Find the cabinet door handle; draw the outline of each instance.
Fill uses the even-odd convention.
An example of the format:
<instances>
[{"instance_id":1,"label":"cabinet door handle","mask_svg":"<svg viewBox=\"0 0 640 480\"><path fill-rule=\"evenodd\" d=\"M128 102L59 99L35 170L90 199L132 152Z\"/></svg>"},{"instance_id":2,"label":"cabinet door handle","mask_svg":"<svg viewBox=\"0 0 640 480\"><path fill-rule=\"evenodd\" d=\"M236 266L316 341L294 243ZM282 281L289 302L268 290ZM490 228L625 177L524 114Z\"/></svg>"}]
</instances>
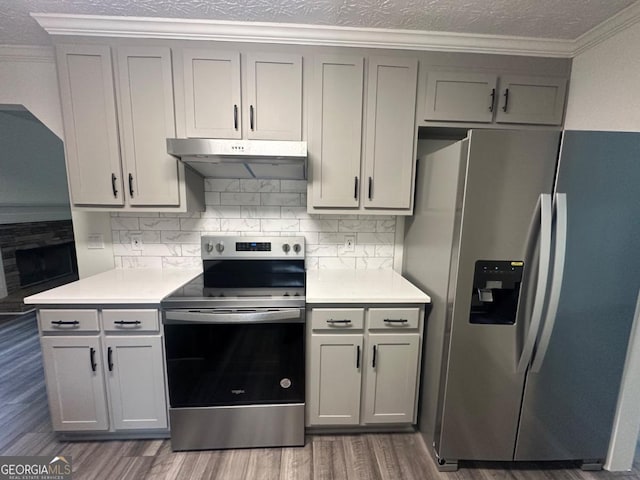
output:
<instances>
[{"instance_id":1,"label":"cabinet door handle","mask_svg":"<svg viewBox=\"0 0 640 480\"><path fill-rule=\"evenodd\" d=\"M96 370L97 364L95 360L95 350L92 346L90 349L90 363L92 371L95 372Z\"/></svg>"},{"instance_id":2,"label":"cabinet door handle","mask_svg":"<svg viewBox=\"0 0 640 480\"><path fill-rule=\"evenodd\" d=\"M110 347L108 347L108 369L110 372L113 371L112 351L112 348Z\"/></svg>"},{"instance_id":3,"label":"cabinet door handle","mask_svg":"<svg viewBox=\"0 0 640 480\"><path fill-rule=\"evenodd\" d=\"M372 190L373 186L372 185L372 177L369 177L368 180L368 199L371 200L372 200Z\"/></svg>"},{"instance_id":4,"label":"cabinet door handle","mask_svg":"<svg viewBox=\"0 0 640 480\"><path fill-rule=\"evenodd\" d=\"M122 320L118 321L114 321L114 324L121 325L121 326L126 325L137 325L141 324L141 322L137 320L135 321L125 321Z\"/></svg>"},{"instance_id":5,"label":"cabinet door handle","mask_svg":"<svg viewBox=\"0 0 640 480\"><path fill-rule=\"evenodd\" d=\"M374 345L373 344L372 366L372 368L376 368L377 347L378 346Z\"/></svg>"},{"instance_id":6,"label":"cabinet door handle","mask_svg":"<svg viewBox=\"0 0 640 480\"><path fill-rule=\"evenodd\" d=\"M347 319L341 319L337 320L333 319L329 319L325 321L329 324L344 324L346 325L351 323L351 320Z\"/></svg>"},{"instance_id":7,"label":"cabinet door handle","mask_svg":"<svg viewBox=\"0 0 640 480\"><path fill-rule=\"evenodd\" d=\"M358 344L356 347L356 354L357 352L356 359L356 369L360 369L360 347Z\"/></svg>"},{"instance_id":8,"label":"cabinet door handle","mask_svg":"<svg viewBox=\"0 0 640 480\"><path fill-rule=\"evenodd\" d=\"M253 132L254 128L254 106L252 105L250 105L250 128Z\"/></svg>"},{"instance_id":9,"label":"cabinet door handle","mask_svg":"<svg viewBox=\"0 0 640 480\"><path fill-rule=\"evenodd\" d=\"M234 104L234 129L237 130L238 130L238 108L237 104Z\"/></svg>"},{"instance_id":10,"label":"cabinet door handle","mask_svg":"<svg viewBox=\"0 0 640 480\"><path fill-rule=\"evenodd\" d=\"M505 101L503 108L502 107L503 112L505 112L506 114L508 107L509 95L509 91L508 87L505 91L504 95Z\"/></svg>"},{"instance_id":11,"label":"cabinet door handle","mask_svg":"<svg viewBox=\"0 0 640 480\"><path fill-rule=\"evenodd\" d=\"M408 319L384 319L383 321L386 323L397 323L404 324L408 323Z\"/></svg>"},{"instance_id":12,"label":"cabinet door handle","mask_svg":"<svg viewBox=\"0 0 640 480\"><path fill-rule=\"evenodd\" d=\"M79 325L80 322L78 321L63 321L57 320L59 321L52 321L51 323L54 325L60 326L67 325L72 325L74 326Z\"/></svg>"},{"instance_id":13,"label":"cabinet door handle","mask_svg":"<svg viewBox=\"0 0 640 480\"><path fill-rule=\"evenodd\" d=\"M357 200L358 196L358 176L354 177L354 199Z\"/></svg>"},{"instance_id":14,"label":"cabinet door handle","mask_svg":"<svg viewBox=\"0 0 640 480\"><path fill-rule=\"evenodd\" d=\"M115 174L113 172L111 175L111 184L114 197L115 198L117 198L118 191L116 186L117 178Z\"/></svg>"},{"instance_id":15,"label":"cabinet door handle","mask_svg":"<svg viewBox=\"0 0 640 480\"><path fill-rule=\"evenodd\" d=\"M133 176L130 172L128 176L129 190L130 196L132 197L134 196L133 181Z\"/></svg>"},{"instance_id":16,"label":"cabinet door handle","mask_svg":"<svg viewBox=\"0 0 640 480\"><path fill-rule=\"evenodd\" d=\"M490 95L491 99L489 110L491 112L493 112L494 108L496 94L496 90L497 89L493 88Z\"/></svg>"}]
</instances>

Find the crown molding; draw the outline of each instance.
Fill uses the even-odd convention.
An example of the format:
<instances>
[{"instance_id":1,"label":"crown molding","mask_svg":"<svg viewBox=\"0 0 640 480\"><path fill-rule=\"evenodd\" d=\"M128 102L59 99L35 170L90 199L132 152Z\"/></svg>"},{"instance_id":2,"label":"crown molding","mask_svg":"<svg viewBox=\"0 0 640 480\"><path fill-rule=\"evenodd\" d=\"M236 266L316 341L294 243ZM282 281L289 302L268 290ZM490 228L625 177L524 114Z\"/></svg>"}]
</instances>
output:
<instances>
[{"instance_id":1,"label":"crown molding","mask_svg":"<svg viewBox=\"0 0 640 480\"><path fill-rule=\"evenodd\" d=\"M574 40L574 48L572 53L572 57L594 47L623 30L632 26L640 21L640 2L637 2L622 10L617 14L604 21Z\"/></svg>"},{"instance_id":2,"label":"crown molding","mask_svg":"<svg viewBox=\"0 0 640 480\"><path fill-rule=\"evenodd\" d=\"M39 46L15 45L0 45L0 62L35 62L54 63L55 59L53 47Z\"/></svg>"},{"instance_id":3,"label":"crown molding","mask_svg":"<svg viewBox=\"0 0 640 480\"><path fill-rule=\"evenodd\" d=\"M508 36L463 34L459 33L370 28L360 28L282 23L238 22L211 20L110 16L32 13L31 15L49 34L58 36L65 35L192 40L222 41L377 48L434 51L462 52L555 57L571 57L574 44L569 40L548 39Z\"/></svg>"}]
</instances>

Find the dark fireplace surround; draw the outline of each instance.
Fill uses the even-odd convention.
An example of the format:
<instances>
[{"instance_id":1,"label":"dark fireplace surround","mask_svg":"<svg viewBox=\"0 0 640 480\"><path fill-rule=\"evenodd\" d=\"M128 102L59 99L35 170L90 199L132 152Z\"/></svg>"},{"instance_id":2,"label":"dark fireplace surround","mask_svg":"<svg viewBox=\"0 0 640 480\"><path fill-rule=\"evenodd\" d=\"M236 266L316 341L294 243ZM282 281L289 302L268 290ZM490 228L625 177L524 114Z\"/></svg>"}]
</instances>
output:
<instances>
[{"instance_id":1,"label":"dark fireplace surround","mask_svg":"<svg viewBox=\"0 0 640 480\"><path fill-rule=\"evenodd\" d=\"M71 220L5 224L0 226L0 249L4 271L5 280L9 297L19 297L21 292L29 295L39 290L38 285L48 289L51 282L62 284L77 279L77 265L73 229Z\"/></svg>"}]
</instances>

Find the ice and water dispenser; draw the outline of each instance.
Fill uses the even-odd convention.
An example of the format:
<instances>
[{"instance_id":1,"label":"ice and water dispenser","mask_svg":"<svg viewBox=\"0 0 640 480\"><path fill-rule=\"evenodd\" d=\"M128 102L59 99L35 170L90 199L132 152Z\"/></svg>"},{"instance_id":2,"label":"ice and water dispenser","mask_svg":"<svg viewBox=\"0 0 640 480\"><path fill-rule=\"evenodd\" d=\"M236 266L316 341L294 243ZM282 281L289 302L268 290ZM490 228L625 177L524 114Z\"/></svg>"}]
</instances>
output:
<instances>
[{"instance_id":1,"label":"ice and water dispenser","mask_svg":"<svg viewBox=\"0 0 640 480\"><path fill-rule=\"evenodd\" d=\"M513 325L515 323L523 271L523 261L488 261L480 260L475 263L473 286L471 298L470 323L479 324Z\"/></svg>"}]
</instances>

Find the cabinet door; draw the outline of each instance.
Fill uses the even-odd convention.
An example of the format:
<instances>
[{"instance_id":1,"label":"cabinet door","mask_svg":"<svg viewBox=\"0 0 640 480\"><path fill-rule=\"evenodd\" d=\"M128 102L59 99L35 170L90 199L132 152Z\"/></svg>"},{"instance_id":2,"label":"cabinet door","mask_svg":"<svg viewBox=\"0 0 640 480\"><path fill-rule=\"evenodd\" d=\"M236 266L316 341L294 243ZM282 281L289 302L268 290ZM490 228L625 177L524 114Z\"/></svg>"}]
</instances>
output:
<instances>
[{"instance_id":1,"label":"cabinet door","mask_svg":"<svg viewBox=\"0 0 640 480\"><path fill-rule=\"evenodd\" d=\"M497 76L489 74L448 72L428 72L424 116L426 120L481 122L491 122L495 107L497 80Z\"/></svg>"},{"instance_id":2,"label":"cabinet door","mask_svg":"<svg viewBox=\"0 0 640 480\"><path fill-rule=\"evenodd\" d=\"M344 57L318 57L315 64L313 86L314 107L311 133L309 137L309 150L312 166L312 201L314 207L359 207L359 184L361 156L363 85L363 57L358 56Z\"/></svg>"},{"instance_id":3,"label":"cabinet door","mask_svg":"<svg viewBox=\"0 0 640 480\"><path fill-rule=\"evenodd\" d=\"M564 109L566 88L566 79L554 77L516 76L500 76L500 93L499 106L496 116L496 121L502 123L516 123L558 125L562 123Z\"/></svg>"},{"instance_id":4,"label":"cabinet door","mask_svg":"<svg viewBox=\"0 0 640 480\"><path fill-rule=\"evenodd\" d=\"M44 369L53 428L56 431L99 431L108 429L107 407L99 340L99 336L79 336L73 337L55 336L50 337L41 337Z\"/></svg>"},{"instance_id":5,"label":"cabinet door","mask_svg":"<svg viewBox=\"0 0 640 480\"><path fill-rule=\"evenodd\" d=\"M362 354L363 336L346 334L322 335L312 334L311 338L309 379L309 396L307 400L308 418L309 425L359 425L361 382Z\"/></svg>"},{"instance_id":6,"label":"cabinet door","mask_svg":"<svg viewBox=\"0 0 640 480\"><path fill-rule=\"evenodd\" d=\"M240 56L238 52L219 52L210 50L192 49L185 49L183 53L184 85L184 97L186 117L186 133L188 137L218 138L241 139Z\"/></svg>"},{"instance_id":7,"label":"cabinet door","mask_svg":"<svg viewBox=\"0 0 640 480\"><path fill-rule=\"evenodd\" d=\"M167 428L167 405L166 407L162 344L160 335L153 336L105 336L105 364L107 368L107 381L111 395L113 426L116 430Z\"/></svg>"},{"instance_id":8,"label":"cabinet door","mask_svg":"<svg viewBox=\"0 0 640 480\"><path fill-rule=\"evenodd\" d=\"M162 47L122 47L118 51L119 103L121 110L121 125L125 179L125 190L129 198L129 204L135 206L179 206L179 188L177 159L167 154L166 139L175 137L175 126L170 49Z\"/></svg>"},{"instance_id":9,"label":"cabinet door","mask_svg":"<svg viewBox=\"0 0 640 480\"><path fill-rule=\"evenodd\" d=\"M244 106L248 121L247 138L252 139L275 140L301 140L302 123L302 57L298 55L274 54L248 54L247 59L247 102Z\"/></svg>"},{"instance_id":10,"label":"cabinet door","mask_svg":"<svg viewBox=\"0 0 640 480\"><path fill-rule=\"evenodd\" d=\"M406 209L410 208L413 176L416 93L417 79L417 60L412 59L372 57L369 64L366 124L365 167L366 177L362 183L365 208L389 208Z\"/></svg>"},{"instance_id":11,"label":"cabinet door","mask_svg":"<svg viewBox=\"0 0 640 480\"><path fill-rule=\"evenodd\" d=\"M56 48L65 138L64 144L72 201L74 205L123 205L124 199L115 103L115 96L110 49L105 46L89 45L85 46L61 45Z\"/></svg>"},{"instance_id":12,"label":"cabinet door","mask_svg":"<svg viewBox=\"0 0 640 480\"><path fill-rule=\"evenodd\" d=\"M412 423L414 418L415 400L419 354L419 334L369 334L367 344L366 389L365 393L363 423Z\"/></svg>"}]
</instances>

